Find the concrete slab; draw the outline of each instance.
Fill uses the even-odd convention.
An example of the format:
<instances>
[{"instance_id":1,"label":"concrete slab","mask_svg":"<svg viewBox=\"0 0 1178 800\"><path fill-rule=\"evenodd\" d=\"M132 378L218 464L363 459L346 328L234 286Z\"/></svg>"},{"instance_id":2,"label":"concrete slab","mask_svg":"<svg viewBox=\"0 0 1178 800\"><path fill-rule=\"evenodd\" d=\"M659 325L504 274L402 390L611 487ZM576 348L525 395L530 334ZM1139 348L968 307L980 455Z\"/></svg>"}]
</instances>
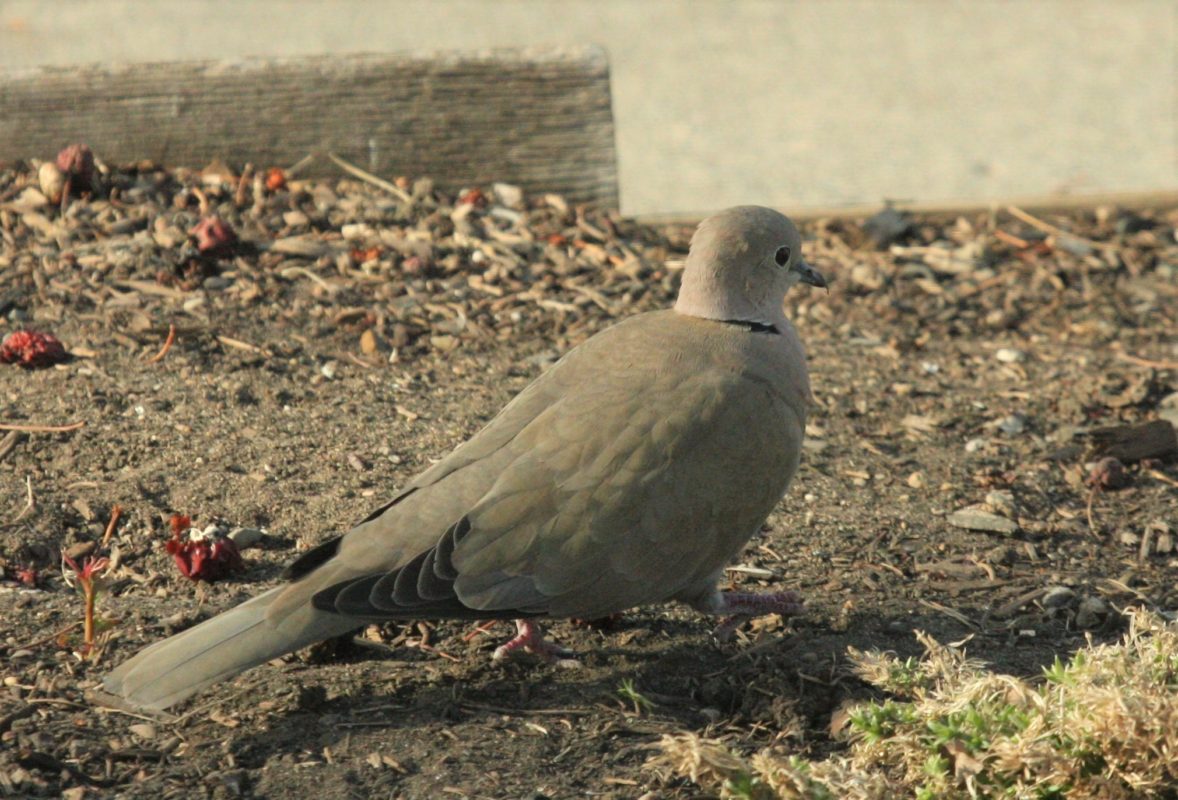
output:
<instances>
[{"instance_id":1,"label":"concrete slab","mask_svg":"<svg viewBox=\"0 0 1178 800\"><path fill-rule=\"evenodd\" d=\"M337 0L328 4L294 0L139 2L128 0L10 0L0 5L0 67L115 61L138 61L596 42L608 48L613 70L623 210L632 213L704 211L743 201L790 207L872 202L887 198L933 201L1046 193L1178 189L1178 0L1040 0L1036 3L827 0L706 2L702 0L385 0Z\"/></svg>"}]
</instances>

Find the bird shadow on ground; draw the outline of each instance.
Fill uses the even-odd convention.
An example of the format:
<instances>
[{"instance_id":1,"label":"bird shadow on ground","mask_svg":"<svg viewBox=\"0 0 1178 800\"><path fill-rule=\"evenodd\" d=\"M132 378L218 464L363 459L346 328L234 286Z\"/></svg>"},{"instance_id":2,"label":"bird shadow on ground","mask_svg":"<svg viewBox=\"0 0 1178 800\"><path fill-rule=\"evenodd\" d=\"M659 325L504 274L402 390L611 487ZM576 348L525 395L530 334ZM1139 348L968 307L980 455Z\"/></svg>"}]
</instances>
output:
<instances>
[{"instance_id":1,"label":"bird shadow on ground","mask_svg":"<svg viewBox=\"0 0 1178 800\"><path fill-rule=\"evenodd\" d=\"M851 673L846 655L848 647L894 651L901 656L919 656L923 651L912 631L924 630L943 643L962 643L968 653L989 663L994 670L1031 678L1084 643L1084 637L1068 630L1064 619L1031 638L1014 631L976 631L956 620L935 614L888 617L863 613L852 617L843 630L834 630L821 619L804 618L759 640L716 644L700 621L641 613L605 633L556 624L561 640L582 654L582 667L565 670L524 658L504 664L490 663L488 647L470 648L454 662L417 651L356 649L330 664L289 666L265 676L246 693L254 699L252 709L229 703L245 723L234 737L233 753L243 766L264 764L274 755L301 748L309 752L346 748L359 738L398 743L403 731L435 728L466 737L482 729L548 731L555 725L594 731L596 736L633 738L649 742L659 734L683 730L705 731L723 722L761 727L766 744L790 723L801 719L811 744L822 750L836 745L823 739L833 713L847 702L878 695ZM268 697L265 724L253 724L258 697ZM440 637L437 648L457 650L458 634Z\"/></svg>"}]
</instances>

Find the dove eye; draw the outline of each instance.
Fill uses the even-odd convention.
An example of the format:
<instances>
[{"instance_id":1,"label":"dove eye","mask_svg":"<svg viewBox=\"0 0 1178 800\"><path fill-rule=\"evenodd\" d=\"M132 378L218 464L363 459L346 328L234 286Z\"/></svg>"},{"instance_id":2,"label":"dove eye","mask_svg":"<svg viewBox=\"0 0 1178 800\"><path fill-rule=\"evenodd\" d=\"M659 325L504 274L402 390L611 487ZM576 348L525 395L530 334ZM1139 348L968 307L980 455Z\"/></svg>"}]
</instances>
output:
<instances>
[{"instance_id":1,"label":"dove eye","mask_svg":"<svg viewBox=\"0 0 1178 800\"><path fill-rule=\"evenodd\" d=\"M778 266L784 267L789 261L791 254L791 248L788 246L780 246L775 253L775 261Z\"/></svg>"}]
</instances>

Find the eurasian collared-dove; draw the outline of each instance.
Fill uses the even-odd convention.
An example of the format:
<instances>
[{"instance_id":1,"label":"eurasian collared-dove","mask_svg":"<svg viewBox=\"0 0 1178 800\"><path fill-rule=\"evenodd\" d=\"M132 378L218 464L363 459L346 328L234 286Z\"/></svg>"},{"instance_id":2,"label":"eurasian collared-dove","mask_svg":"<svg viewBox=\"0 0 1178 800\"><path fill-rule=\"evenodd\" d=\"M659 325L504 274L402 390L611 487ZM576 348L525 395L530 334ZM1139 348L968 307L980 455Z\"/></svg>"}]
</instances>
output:
<instances>
[{"instance_id":1,"label":"eurasian collared-dove","mask_svg":"<svg viewBox=\"0 0 1178 800\"><path fill-rule=\"evenodd\" d=\"M382 619L515 619L519 635L496 651L497 658L519 648L551 657L565 652L544 640L534 616L596 618L646 604L678 599L707 614L797 613L800 605L793 594L755 595L718 591L722 570L760 526L787 489L798 465L810 392L803 348L783 309L783 295L796 282L825 287L823 277L802 259L800 234L785 216L766 208L742 205L706 219L693 236L675 309L633 316L577 346L517 396L480 432L409 483L392 500L345 534L308 551L287 569L287 583L144 650L105 677L105 688L137 708L162 710L219 680L301 647Z\"/></svg>"}]
</instances>

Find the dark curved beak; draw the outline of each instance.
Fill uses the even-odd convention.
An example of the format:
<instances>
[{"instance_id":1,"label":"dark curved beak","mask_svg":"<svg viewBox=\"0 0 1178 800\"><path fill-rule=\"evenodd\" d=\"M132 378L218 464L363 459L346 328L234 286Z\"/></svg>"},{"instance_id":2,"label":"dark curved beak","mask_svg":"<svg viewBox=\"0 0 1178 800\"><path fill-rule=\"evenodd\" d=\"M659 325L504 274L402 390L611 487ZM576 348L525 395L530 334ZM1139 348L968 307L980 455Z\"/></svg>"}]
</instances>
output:
<instances>
[{"instance_id":1,"label":"dark curved beak","mask_svg":"<svg viewBox=\"0 0 1178 800\"><path fill-rule=\"evenodd\" d=\"M800 282L819 288L827 288L828 285L824 277L814 268L802 260L798 260L794 268L794 270L800 274Z\"/></svg>"}]
</instances>

